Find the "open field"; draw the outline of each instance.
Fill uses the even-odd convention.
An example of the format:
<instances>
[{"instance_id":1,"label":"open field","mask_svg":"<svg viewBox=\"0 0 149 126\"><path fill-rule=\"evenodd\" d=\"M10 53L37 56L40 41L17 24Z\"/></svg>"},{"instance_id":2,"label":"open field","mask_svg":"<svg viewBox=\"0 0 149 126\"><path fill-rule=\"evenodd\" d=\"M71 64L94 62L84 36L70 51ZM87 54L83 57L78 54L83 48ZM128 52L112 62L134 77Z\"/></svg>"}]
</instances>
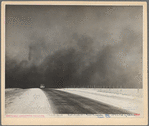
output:
<instances>
[{"instance_id":1,"label":"open field","mask_svg":"<svg viewBox=\"0 0 149 126\"><path fill-rule=\"evenodd\" d=\"M136 113L142 115L143 102L143 98L142 94L143 90L141 89L104 89L94 88L96 89L90 88L64 88L58 89L48 88L38 89L40 88L35 88L23 89L15 88L13 89L6 89L5 92L5 108L6 106L5 113L8 114L47 114L45 115L54 114L127 114L131 113L135 114Z\"/></svg>"},{"instance_id":2,"label":"open field","mask_svg":"<svg viewBox=\"0 0 149 126\"><path fill-rule=\"evenodd\" d=\"M56 89L62 91L74 94L88 98L93 99L97 101L99 101L106 104L110 104L110 105L124 109L131 112L136 113L142 114L143 102L143 89L112 89L108 88L110 89L90 88L64 88L62 89Z\"/></svg>"}]
</instances>

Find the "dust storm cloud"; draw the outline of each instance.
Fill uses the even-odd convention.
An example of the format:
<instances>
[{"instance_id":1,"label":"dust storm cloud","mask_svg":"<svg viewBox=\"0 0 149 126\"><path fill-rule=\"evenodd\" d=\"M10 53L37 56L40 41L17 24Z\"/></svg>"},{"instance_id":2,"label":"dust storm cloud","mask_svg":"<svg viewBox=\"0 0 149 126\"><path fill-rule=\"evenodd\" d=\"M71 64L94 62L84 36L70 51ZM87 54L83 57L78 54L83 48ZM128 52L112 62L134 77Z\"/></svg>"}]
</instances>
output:
<instances>
[{"instance_id":1,"label":"dust storm cloud","mask_svg":"<svg viewBox=\"0 0 149 126\"><path fill-rule=\"evenodd\" d=\"M6 88L11 87L21 87L21 88L38 87L42 82L48 87L56 88L73 87L108 87L121 88L119 87L128 88L142 88L142 46L143 42L142 37L143 31L143 8L139 6L128 7L92 6L36 6L6 5L6 10L6 82Z\"/></svg>"}]
</instances>

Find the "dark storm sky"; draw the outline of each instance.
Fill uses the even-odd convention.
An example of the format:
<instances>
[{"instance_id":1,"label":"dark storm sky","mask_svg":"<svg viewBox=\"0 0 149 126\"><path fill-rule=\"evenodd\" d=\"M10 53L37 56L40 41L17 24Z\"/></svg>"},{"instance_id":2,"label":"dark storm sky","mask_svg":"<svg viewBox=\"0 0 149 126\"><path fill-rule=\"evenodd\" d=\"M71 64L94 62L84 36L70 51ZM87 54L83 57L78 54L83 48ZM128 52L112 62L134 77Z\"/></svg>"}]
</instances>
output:
<instances>
[{"instance_id":1,"label":"dark storm sky","mask_svg":"<svg viewBox=\"0 0 149 126\"><path fill-rule=\"evenodd\" d=\"M27 82L30 85L40 85L36 83L44 83L50 87L66 87L74 85L79 86L95 85L96 87L105 86L118 87L116 86L129 87L141 87L142 57L142 52L143 16L142 12L143 8L138 6L128 7L121 6L123 7L89 6L85 7L81 6L41 6L33 5L35 6L7 5L6 10L6 80L11 80L12 78L13 83L10 81L6 81L6 85L12 86L15 85L26 85ZM22 80L28 80L25 82Z\"/></svg>"}]
</instances>

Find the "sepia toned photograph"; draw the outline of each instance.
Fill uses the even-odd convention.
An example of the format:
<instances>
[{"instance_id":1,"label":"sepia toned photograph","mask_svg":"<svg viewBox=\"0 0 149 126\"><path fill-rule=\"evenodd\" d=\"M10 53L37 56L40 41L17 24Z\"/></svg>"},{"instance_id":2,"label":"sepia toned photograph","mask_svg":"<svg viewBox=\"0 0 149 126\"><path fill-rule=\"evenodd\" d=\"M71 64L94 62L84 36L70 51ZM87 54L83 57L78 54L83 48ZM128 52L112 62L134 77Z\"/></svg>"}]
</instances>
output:
<instances>
[{"instance_id":1,"label":"sepia toned photograph","mask_svg":"<svg viewBox=\"0 0 149 126\"><path fill-rule=\"evenodd\" d=\"M20 4L22 2L14 3L4 2L3 7L3 14L2 39L2 55L3 67L1 72L3 76L2 81L2 98L3 118L15 120L24 119L52 119L56 118L61 120L67 117L69 121L72 118L101 119L112 119L116 118L123 119L129 119L129 118L138 120L149 118L146 116L148 111L147 106L147 50L147 45L147 39L145 28L146 17L145 2L141 4L127 5L94 4L89 3L86 5L70 2L68 4L60 3L48 3L48 4L37 2ZM76 124L87 124L78 121ZM6 124L10 125L11 123L4 121ZM72 124L64 122L63 124Z\"/></svg>"}]
</instances>

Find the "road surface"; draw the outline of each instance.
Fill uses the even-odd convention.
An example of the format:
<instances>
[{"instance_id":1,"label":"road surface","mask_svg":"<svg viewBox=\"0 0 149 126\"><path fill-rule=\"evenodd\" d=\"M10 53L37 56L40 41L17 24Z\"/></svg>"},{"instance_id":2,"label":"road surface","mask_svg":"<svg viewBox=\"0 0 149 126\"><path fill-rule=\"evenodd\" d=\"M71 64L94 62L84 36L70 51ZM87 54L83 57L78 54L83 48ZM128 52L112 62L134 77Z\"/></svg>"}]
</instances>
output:
<instances>
[{"instance_id":1,"label":"road surface","mask_svg":"<svg viewBox=\"0 0 149 126\"><path fill-rule=\"evenodd\" d=\"M126 111L100 102L90 99L77 95L66 92L61 91L52 89L43 89L43 90L48 98L49 102L51 102L51 105L53 109L54 113L59 114L127 114L131 112L126 112Z\"/></svg>"},{"instance_id":2,"label":"road surface","mask_svg":"<svg viewBox=\"0 0 149 126\"><path fill-rule=\"evenodd\" d=\"M69 93L62 91L51 89L42 89L35 88L31 89L21 89L16 92L14 91L9 91L9 96L7 91L6 93L6 97L5 101L8 101L9 98L9 102L6 102L5 107L6 105L5 113L8 114L54 114L126 114L130 113L126 111L103 103L98 101L97 101L87 98L77 95Z\"/></svg>"}]
</instances>

